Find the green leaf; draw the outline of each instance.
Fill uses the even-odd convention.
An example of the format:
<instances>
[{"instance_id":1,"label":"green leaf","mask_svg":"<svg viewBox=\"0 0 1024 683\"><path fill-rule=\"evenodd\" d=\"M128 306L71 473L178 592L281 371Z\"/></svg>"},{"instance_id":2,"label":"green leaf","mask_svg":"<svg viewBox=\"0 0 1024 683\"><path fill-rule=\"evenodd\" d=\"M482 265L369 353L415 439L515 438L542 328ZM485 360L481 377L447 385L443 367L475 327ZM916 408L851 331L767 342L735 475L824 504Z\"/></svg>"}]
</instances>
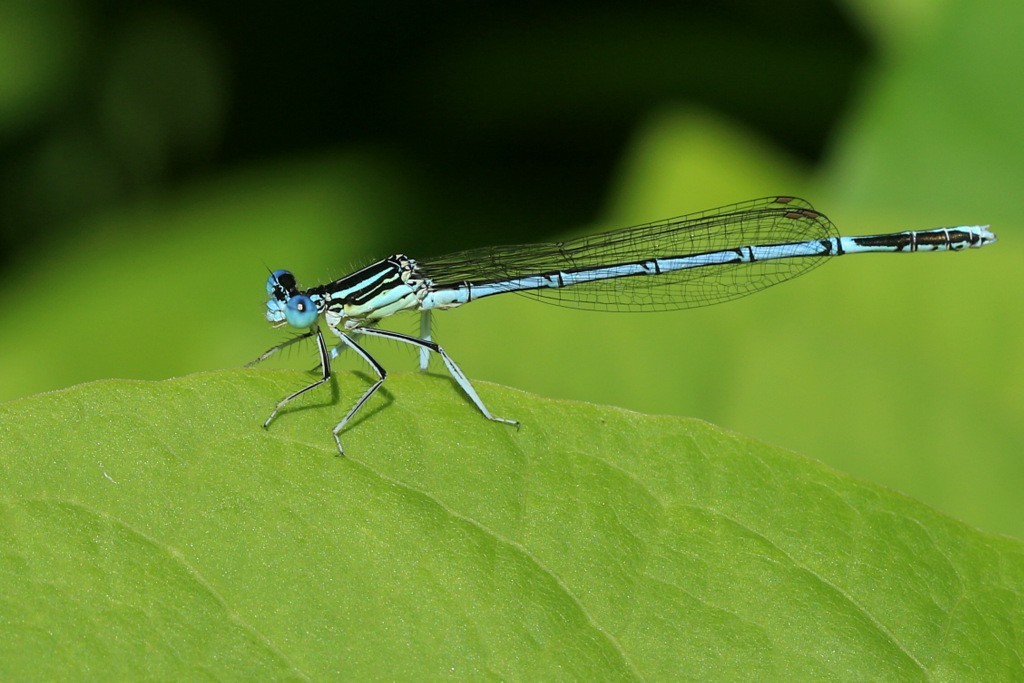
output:
<instances>
[{"instance_id":1,"label":"green leaf","mask_svg":"<svg viewBox=\"0 0 1024 683\"><path fill-rule=\"evenodd\" d=\"M333 391L310 392L265 430L258 427L276 401L310 377L290 371L235 370L160 382L103 381L0 405L0 678L146 677L417 679L442 677L519 679L971 679L1003 680L1022 676L1024 547L1015 540L980 533L892 491L858 481L801 457L694 420L645 416L618 409L547 400L484 383L478 388L494 413L522 421L520 430L484 420L450 381L434 376L394 375L344 437L348 458L337 457L329 429L368 382L365 376L341 373Z\"/></svg>"}]
</instances>

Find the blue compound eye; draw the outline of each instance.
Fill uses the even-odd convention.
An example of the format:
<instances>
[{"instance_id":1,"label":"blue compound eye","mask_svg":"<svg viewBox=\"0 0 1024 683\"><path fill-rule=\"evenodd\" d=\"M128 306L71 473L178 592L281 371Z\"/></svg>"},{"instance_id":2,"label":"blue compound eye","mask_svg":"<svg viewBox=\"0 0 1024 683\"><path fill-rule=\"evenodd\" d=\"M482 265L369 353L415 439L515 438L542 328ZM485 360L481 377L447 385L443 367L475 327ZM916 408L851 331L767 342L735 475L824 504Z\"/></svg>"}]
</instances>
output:
<instances>
[{"instance_id":1,"label":"blue compound eye","mask_svg":"<svg viewBox=\"0 0 1024 683\"><path fill-rule=\"evenodd\" d=\"M286 303L285 314L285 318L289 325L293 327L302 329L310 327L316 319L318 313L315 304L308 296L297 294L290 297Z\"/></svg>"},{"instance_id":2,"label":"blue compound eye","mask_svg":"<svg viewBox=\"0 0 1024 683\"><path fill-rule=\"evenodd\" d=\"M286 270L276 270L267 280L266 287L268 296L273 296L276 287L281 286L286 291L296 286L295 279L292 273Z\"/></svg>"}]
</instances>

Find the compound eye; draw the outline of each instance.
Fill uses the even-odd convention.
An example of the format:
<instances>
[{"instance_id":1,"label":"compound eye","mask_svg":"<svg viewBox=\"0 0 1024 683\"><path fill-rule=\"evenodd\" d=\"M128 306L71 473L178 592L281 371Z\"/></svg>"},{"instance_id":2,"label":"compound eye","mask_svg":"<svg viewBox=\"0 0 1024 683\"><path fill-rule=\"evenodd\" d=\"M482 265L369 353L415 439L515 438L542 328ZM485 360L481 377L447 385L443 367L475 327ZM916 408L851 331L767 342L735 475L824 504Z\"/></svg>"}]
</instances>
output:
<instances>
[{"instance_id":1,"label":"compound eye","mask_svg":"<svg viewBox=\"0 0 1024 683\"><path fill-rule=\"evenodd\" d=\"M268 296L273 296L277 287L281 287L286 292L296 286L295 278L291 272L286 270L276 270L267 280L266 287Z\"/></svg>"},{"instance_id":2,"label":"compound eye","mask_svg":"<svg viewBox=\"0 0 1024 683\"><path fill-rule=\"evenodd\" d=\"M289 325L296 328L304 329L310 327L314 322L318 314L315 303L308 297L299 293L290 297L286 303L285 314L285 318Z\"/></svg>"}]
</instances>

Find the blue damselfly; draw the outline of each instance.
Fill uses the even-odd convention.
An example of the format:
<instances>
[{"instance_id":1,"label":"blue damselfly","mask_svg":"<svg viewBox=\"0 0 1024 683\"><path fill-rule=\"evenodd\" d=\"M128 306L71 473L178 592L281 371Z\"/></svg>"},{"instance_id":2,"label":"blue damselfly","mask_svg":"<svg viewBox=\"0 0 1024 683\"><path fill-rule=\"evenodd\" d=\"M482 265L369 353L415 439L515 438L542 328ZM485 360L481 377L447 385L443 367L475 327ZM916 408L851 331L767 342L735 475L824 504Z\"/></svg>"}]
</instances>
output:
<instances>
[{"instance_id":1,"label":"blue damselfly","mask_svg":"<svg viewBox=\"0 0 1024 683\"><path fill-rule=\"evenodd\" d=\"M306 331L260 356L250 366L298 340L315 337L320 357L321 378L280 401L264 424L266 428L286 403L329 380L331 359L348 347L369 364L378 377L332 431L341 453L340 432L385 380L387 371L353 338L361 334L397 340L420 348L420 366L425 370L430 352L437 353L455 380L487 419L517 425L515 421L492 416L461 369L430 337L430 311L451 308L491 295L516 292L572 308L615 311L675 310L711 305L736 299L797 276L821 264L827 257L869 252L954 251L993 243L997 238L984 226L966 226L858 237L840 237L829 219L801 198L775 196L611 232L553 243L482 248L422 260L396 254L333 282L300 291L293 273L278 269L267 279L267 319L276 326L288 325ZM376 328L381 320L404 310L421 312L421 333L418 337ZM319 318L341 341L329 350L322 334Z\"/></svg>"}]
</instances>

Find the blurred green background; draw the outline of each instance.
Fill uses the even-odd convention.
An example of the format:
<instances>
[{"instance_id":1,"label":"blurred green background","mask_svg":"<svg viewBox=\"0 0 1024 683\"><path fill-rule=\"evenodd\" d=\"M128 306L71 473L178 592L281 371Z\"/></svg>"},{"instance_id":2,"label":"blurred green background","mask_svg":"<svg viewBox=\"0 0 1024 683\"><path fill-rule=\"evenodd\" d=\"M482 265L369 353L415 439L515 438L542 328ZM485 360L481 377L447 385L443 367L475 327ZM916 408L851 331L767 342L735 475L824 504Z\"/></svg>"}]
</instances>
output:
<instances>
[{"instance_id":1,"label":"blurred green background","mask_svg":"<svg viewBox=\"0 0 1024 683\"><path fill-rule=\"evenodd\" d=\"M736 303L681 313L614 315L567 310L504 296L435 316L437 338L469 375L538 393L703 419L806 454L855 475L899 489L983 529L1024 537L1018 497L1024 486L1024 351L1021 286L1024 167L1024 4L1007 0L890 0L670 3L518 3L514 9L457 3L324 4L217 1L148 3L0 0L0 401L107 377L154 379L243 364L287 336L262 320L266 268L289 268L307 285L335 277L392 252L427 255L492 243L536 241L625 226L770 194L799 194L827 213L845 235L990 222L1001 242L976 253L840 258L804 278ZM414 351L370 340L370 349L394 371L415 368ZM306 345L283 359L291 367L312 368L314 350ZM416 332L412 316L393 321L393 329Z\"/></svg>"}]
</instances>

